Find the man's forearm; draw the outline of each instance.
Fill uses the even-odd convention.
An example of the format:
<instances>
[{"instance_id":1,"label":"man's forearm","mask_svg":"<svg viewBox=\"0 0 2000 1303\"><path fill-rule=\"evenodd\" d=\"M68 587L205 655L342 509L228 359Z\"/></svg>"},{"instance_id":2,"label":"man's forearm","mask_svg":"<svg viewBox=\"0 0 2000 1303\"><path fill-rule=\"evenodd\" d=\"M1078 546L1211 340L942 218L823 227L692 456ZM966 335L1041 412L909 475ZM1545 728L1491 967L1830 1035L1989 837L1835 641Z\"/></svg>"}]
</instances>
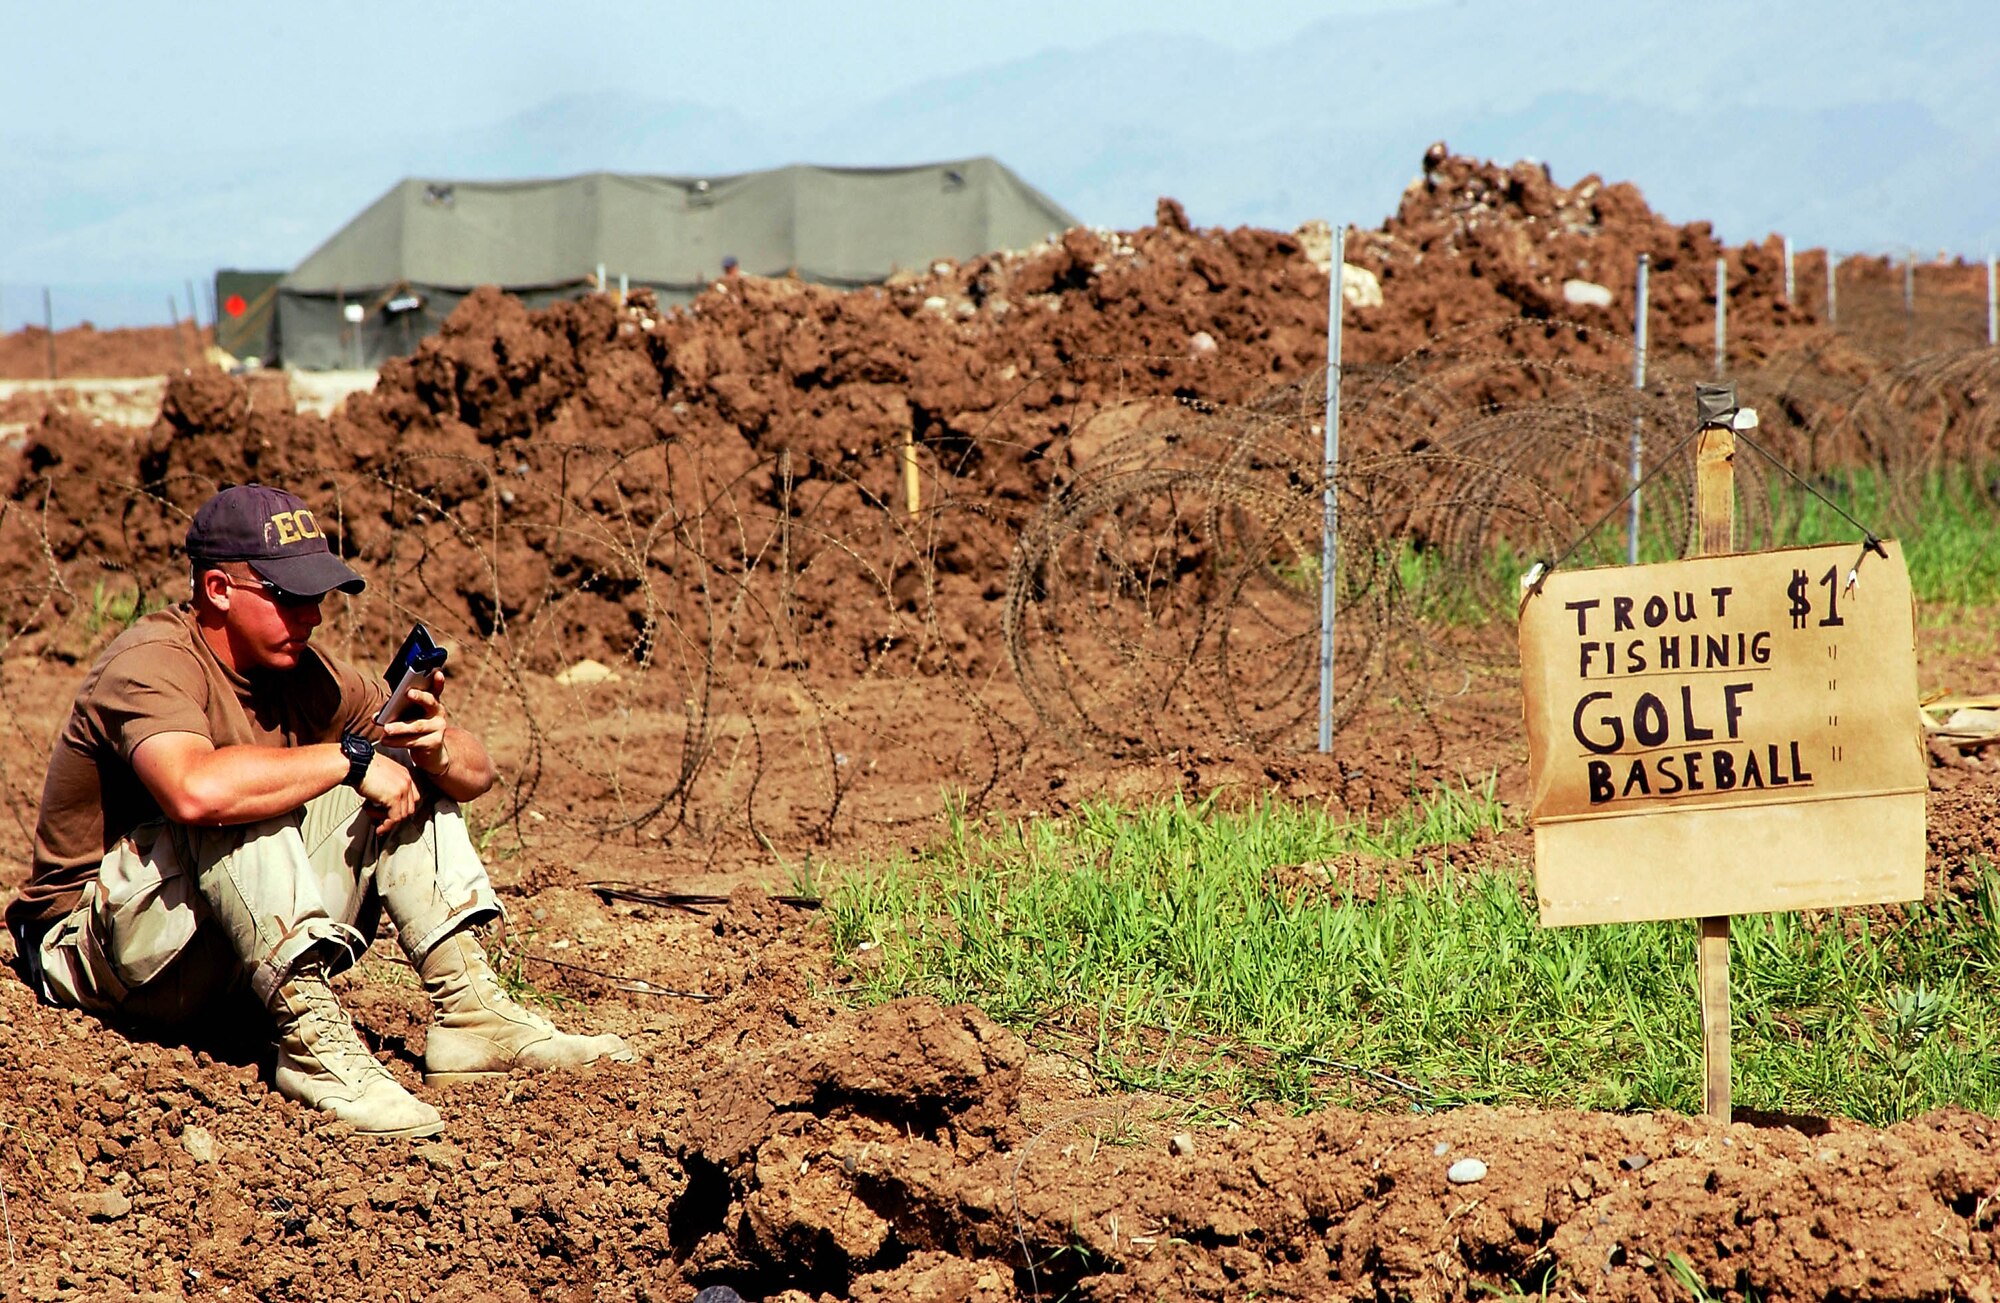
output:
<instances>
[{"instance_id":1,"label":"man's forearm","mask_svg":"<svg viewBox=\"0 0 2000 1303\"><path fill-rule=\"evenodd\" d=\"M190 764L181 785L184 806L164 811L168 817L186 823L221 826L248 823L290 812L343 782L349 763L336 743L287 748L242 745L219 748Z\"/></svg>"},{"instance_id":2,"label":"man's forearm","mask_svg":"<svg viewBox=\"0 0 2000 1303\"><path fill-rule=\"evenodd\" d=\"M461 803L469 802L486 793L496 781L497 773L489 755L475 735L455 725L445 729L442 767L436 772L426 772L427 780L442 794Z\"/></svg>"}]
</instances>

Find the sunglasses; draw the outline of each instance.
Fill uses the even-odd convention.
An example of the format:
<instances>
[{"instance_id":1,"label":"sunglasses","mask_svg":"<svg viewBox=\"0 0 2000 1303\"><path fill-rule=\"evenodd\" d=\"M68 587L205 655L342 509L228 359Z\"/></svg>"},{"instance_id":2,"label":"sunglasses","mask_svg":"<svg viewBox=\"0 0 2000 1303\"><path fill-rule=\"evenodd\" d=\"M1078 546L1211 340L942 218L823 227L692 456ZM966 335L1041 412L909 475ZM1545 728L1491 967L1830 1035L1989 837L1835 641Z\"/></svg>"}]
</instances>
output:
<instances>
[{"instance_id":1,"label":"sunglasses","mask_svg":"<svg viewBox=\"0 0 2000 1303\"><path fill-rule=\"evenodd\" d=\"M308 595L294 594L259 576L254 582L238 580L225 575L229 588L260 591L276 605L295 609L320 606L325 594Z\"/></svg>"}]
</instances>

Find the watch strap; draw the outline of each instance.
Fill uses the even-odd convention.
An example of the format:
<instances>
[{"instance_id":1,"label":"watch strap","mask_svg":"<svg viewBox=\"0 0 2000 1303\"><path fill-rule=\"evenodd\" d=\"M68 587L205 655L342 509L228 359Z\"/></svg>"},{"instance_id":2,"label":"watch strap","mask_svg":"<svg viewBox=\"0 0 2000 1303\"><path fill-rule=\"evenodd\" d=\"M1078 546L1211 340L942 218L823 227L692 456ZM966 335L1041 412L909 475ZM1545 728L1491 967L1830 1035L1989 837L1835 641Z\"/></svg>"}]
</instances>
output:
<instances>
[{"instance_id":1,"label":"watch strap","mask_svg":"<svg viewBox=\"0 0 2000 1303\"><path fill-rule=\"evenodd\" d=\"M358 789L372 761L375 749L367 740L348 732L339 740L343 755L348 759L349 767L346 777L342 780L344 785Z\"/></svg>"}]
</instances>

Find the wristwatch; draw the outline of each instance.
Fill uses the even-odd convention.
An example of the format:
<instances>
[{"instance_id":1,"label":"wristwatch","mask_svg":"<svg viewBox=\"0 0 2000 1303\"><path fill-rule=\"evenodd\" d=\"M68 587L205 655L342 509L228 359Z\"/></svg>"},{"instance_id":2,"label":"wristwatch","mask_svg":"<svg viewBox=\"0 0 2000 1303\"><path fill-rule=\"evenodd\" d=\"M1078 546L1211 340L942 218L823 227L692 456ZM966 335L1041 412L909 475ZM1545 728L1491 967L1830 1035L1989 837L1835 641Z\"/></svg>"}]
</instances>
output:
<instances>
[{"instance_id":1,"label":"wristwatch","mask_svg":"<svg viewBox=\"0 0 2000 1303\"><path fill-rule=\"evenodd\" d=\"M358 789L375 755L375 746L364 738L352 733L345 733L340 738L339 745L342 753L349 763L348 773L343 781L344 785Z\"/></svg>"}]
</instances>

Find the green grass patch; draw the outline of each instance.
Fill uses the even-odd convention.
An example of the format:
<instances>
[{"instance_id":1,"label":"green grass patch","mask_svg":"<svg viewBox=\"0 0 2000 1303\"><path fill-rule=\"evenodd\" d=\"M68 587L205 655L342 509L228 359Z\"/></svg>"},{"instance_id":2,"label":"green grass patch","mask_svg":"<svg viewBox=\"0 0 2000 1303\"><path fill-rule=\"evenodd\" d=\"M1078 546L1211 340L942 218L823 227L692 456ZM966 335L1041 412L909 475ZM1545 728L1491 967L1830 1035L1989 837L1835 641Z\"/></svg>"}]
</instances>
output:
<instances>
[{"instance_id":1,"label":"green grass patch","mask_svg":"<svg viewBox=\"0 0 2000 1303\"><path fill-rule=\"evenodd\" d=\"M1178 801L1138 810L1093 805L1061 820L969 820L957 812L927 850L849 874L825 907L841 954L873 941L884 962L856 979L866 1000L917 994L977 1004L1042 1047L1078 1054L1112 1085L1239 1103L1445 1106L1474 1101L1698 1112L1701 1100L1693 923L1542 929L1516 880L1497 870L1471 876L1432 867L1424 850L1507 822L1489 791L1439 791L1378 824L1353 823L1311 807L1268 801L1235 812ZM1735 1100L1743 1106L1886 1122L1947 1104L2000 1112L1999 888L1975 904L1947 901L1874 915L1755 916L1734 921ZM1307 866L1353 854L1381 859L1391 882L1370 901L1321 883Z\"/></svg>"},{"instance_id":2,"label":"green grass patch","mask_svg":"<svg viewBox=\"0 0 2000 1303\"><path fill-rule=\"evenodd\" d=\"M87 632L94 636L106 630L121 632L130 627L146 614L172 604L167 600L150 601L134 590L108 586L104 580L100 579L94 583L84 615L84 622Z\"/></svg>"},{"instance_id":3,"label":"green grass patch","mask_svg":"<svg viewBox=\"0 0 2000 1303\"><path fill-rule=\"evenodd\" d=\"M1916 600L1932 608L1975 609L2000 604L2000 551L1990 544L2000 520L2000 504L1988 486L2000 483L2000 471L1952 466L1931 471L1914 490L1892 496L1881 472L1869 469L1845 470L1816 476L1817 498L1775 474L1768 481L1769 499L1754 526L1746 520L1738 529L1739 544L1748 551L1842 542L1861 544L1862 534L1840 511L1902 544ZM1391 577L1415 618L1448 626L1475 626L1496 617L1495 602L1510 618L1519 593L1517 582L1541 556L1498 536L1473 561L1403 540L1386 546L1360 571L1372 579ZM1615 512L1565 563L1570 569L1625 563L1625 516ZM1689 541L1655 515L1645 520L1638 560L1647 564L1682 560ZM1342 570L1353 571L1357 562L1347 557ZM1316 585L1317 563L1307 566Z\"/></svg>"},{"instance_id":4,"label":"green grass patch","mask_svg":"<svg viewBox=\"0 0 2000 1303\"><path fill-rule=\"evenodd\" d=\"M529 974L539 930L529 927L518 931L510 928L503 932L488 935L484 942L496 980L506 996L520 1004L559 1010L573 1003L571 996L541 987ZM540 970L545 976L549 970L543 966Z\"/></svg>"}]
</instances>

